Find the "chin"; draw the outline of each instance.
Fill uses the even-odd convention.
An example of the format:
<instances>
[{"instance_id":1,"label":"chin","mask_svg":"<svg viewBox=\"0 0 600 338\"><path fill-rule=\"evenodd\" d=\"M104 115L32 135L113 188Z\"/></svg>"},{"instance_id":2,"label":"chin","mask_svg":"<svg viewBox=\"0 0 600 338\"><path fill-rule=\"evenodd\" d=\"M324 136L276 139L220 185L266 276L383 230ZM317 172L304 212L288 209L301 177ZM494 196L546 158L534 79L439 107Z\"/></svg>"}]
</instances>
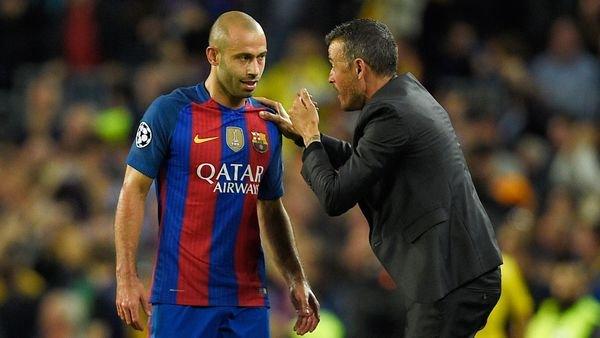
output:
<instances>
[{"instance_id":1,"label":"chin","mask_svg":"<svg viewBox=\"0 0 600 338\"><path fill-rule=\"evenodd\" d=\"M247 98L252 96L254 92L254 90L252 91L248 91L241 89L234 94L234 96L240 98Z\"/></svg>"},{"instance_id":2,"label":"chin","mask_svg":"<svg viewBox=\"0 0 600 338\"><path fill-rule=\"evenodd\" d=\"M356 102L348 102L350 103L342 104L341 105L342 110L347 111L355 111L360 110L362 109L364 105Z\"/></svg>"},{"instance_id":3,"label":"chin","mask_svg":"<svg viewBox=\"0 0 600 338\"><path fill-rule=\"evenodd\" d=\"M355 111L360 110L364 107L365 101L363 97L359 95L354 95L349 98L349 100L345 100L345 102L341 100L340 101L340 105L343 111Z\"/></svg>"},{"instance_id":4,"label":"chin","mask_svg":"<svg viewBox=\"0 0 600 338\"><path fill-rule=\"evenodd\" d=\"M343 105L342 103L341 107L343 111L351 111L356 110L352 108L352 107L348 105Z\"/></svg>"}]
</instances>

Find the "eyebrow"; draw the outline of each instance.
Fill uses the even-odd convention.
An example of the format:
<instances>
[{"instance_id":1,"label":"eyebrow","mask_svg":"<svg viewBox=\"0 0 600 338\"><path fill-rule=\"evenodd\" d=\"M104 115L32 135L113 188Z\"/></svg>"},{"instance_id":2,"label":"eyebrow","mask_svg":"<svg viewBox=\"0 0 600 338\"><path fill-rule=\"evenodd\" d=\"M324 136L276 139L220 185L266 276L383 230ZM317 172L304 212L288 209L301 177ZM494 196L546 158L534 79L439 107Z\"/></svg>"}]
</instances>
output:
<instances>
[{"instance_id":1,"label":"eyebrow","mask_svg":"<svg viewBox=\"0 0 600 338\"><path fill-rule=\"evenodd\" d=\"M248 52L241 52L239 53L233 55L235 56L255 56L256 55L252 53ZM265 56L267 53L266 49L265 51L261 52L262 53L256 54L257 57L258 56Z\"/></svg>"}]
</instances>

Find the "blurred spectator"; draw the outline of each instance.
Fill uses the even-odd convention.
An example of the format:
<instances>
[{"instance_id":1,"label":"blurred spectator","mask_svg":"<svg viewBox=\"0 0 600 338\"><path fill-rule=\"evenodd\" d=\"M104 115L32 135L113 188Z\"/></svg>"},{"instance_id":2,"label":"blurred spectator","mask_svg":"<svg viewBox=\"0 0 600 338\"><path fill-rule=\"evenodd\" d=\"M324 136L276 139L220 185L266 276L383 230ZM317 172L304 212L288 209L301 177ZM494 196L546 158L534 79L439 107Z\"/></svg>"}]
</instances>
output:
<instances>
[{"instance_id":1,"label":"blurred spectator","mask_svg":"<svg viewBox=\"0 0 600 338\"><path fill-rule=\"evenodd\" d=\"M600 65L599 61L582 48L581 36L573 20L566 17L556 19L553 23L550 31L547 50L536 57L533 61L531 66L533 75L542 101L557 112L563 112L578 120L591 120L598 119L600 115Z\"/></svg>"},{"instance_id":2,"label":"blurred spectator","mask_svg":"<svg viewBox=\"0 0 600 338\"><path fill-rule=\"evenodd\" d=\"M552 269L551 286L551 297L543 301L528 326L525 338L554 337L558 336L578 338L597 337L600 330L600 303L592 297L587 295L587 275L585 269L577 263L559 263Z\"/></svg>"},{"instance_id":3,"label":"blurred spectator","mask_svg":"<svg viewBox=\"0 0 600 338\"><path fill-rule=\"evenodd\" d=\"M360 17L373 19L382 22L388 26L396 38L404 39L405 38L413 38L419 35L422 27L422 14L425 8L427 1L421 0L380 0L376 1L370 0L365 0L362 5Z\"/></svg>"},{"instance_id":4,"label":"blurred spectator","mask_svg":"<svg viewBox=\"0 0 600 338\"><path fill-rule=\"evenodd\" d=\"M99 34L100 28L96 19L96 13L95 0L73 0L68 2L66 13L64 33L65 50L65 54L68 65L76 71L84 71L98 64L101 59L101 53L99 41L100 39Z\"/></svg>"},{"instance_id":5,"label":"blurred spectator","mask_svg":"<svg viewBox=\"0 0 600 338\"><path fill-rule=\"evenodd\" d=\"M550 167L549 178L550 182L554 185L563 185L579 193L600 193L600 161L596 140L598 136L598 131L592 126L585 124L573 122L570 118L564 117L555 117L551 122L549 128L549 136L553 144L556 148L556 153Z\"/></svg>"},{"instance_id":6,"label":"blurred spectator","mask_svg":"<svg viewBox=\"0 0 600 338\"><path fill-rule=\"evenodd\" d=\"M578 10L579 26L582 32L584 42L588 50L594 53L600 53L600 0L578 0Z\"/></svg>"},{"instance_id":7,"label":"blurred spectator","mask_svg":"<svg viewBox=\"0 0 600 338\"><path fill-rule=\"evenodd\" d=\"M39 337L48 338L72 338L83 337L85 332L84 325L84 319L86 315L84 304L81 298L72 292L65 290L53 290L44 297L40 306L40 317L39 322L40 328Z\"/></svg>"},{"instance_id":8,"label":"blurred spectator","mask_svg":"<svg viewBox=\"0 0 600 338\"><path fill-rule=\"evenodd\" d=\"M457 20L448 24L444 31L440 31L437 38L442 40L435 41L435 47L431 46L432 51L425 51L425 55L432 54L426 65L426 77L430 84L435 88L444 80L448 78L467 78L473 76L472 58L479 43L477 31L472 25L464 21Z\"/></svg>"}]
</instances>

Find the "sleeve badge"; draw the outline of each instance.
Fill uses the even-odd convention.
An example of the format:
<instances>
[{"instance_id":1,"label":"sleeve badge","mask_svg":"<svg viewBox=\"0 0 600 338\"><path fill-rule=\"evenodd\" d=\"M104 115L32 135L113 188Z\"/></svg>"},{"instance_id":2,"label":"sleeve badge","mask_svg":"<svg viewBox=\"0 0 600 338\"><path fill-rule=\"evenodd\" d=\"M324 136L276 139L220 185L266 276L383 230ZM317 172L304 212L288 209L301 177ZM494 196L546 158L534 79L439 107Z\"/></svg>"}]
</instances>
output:
<instances>
[{"instance_id":1,"label":"sleeve badge","mask_svg":"<svg viewBox=\"0 0 600 338\"><path fill-rule=\"evenodd\" d=\"M146 122L141 122L138 128L136 135L135 143L137 148L143 148L147 146L151 142L152 138L152 133L150 128Z\"/></svg>"}]
</instances>

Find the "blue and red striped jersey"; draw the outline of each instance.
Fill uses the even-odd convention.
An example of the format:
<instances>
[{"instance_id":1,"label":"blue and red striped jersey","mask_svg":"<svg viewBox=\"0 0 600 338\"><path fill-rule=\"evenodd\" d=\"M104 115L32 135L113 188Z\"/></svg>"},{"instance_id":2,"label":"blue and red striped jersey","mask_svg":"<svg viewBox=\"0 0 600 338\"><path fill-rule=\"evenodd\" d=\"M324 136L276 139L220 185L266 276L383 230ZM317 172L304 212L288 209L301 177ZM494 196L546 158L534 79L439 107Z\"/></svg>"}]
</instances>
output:
<instances>
[{"instance_id":1,"label":"blue and red striped jersey","mask_svg":"<svg viewBox=\"0 0 600 338\"><path fill-rule=\"evenodd\" d=\"M252 98L247 99L245 106L239 109L230 109L212 100L203 84L192 87L181 88L158 98L149 106L141 121L126 163L150 178L155 178L159 207L159 243L154 272L151 302L201 306L269 306L265 283L265 264L259 233L257 210L257 199L272 200L283 196L281 146L281 135L275 124L265 121L258 116L258 111L267 109Z\"/></svg>"}]
</instances>

